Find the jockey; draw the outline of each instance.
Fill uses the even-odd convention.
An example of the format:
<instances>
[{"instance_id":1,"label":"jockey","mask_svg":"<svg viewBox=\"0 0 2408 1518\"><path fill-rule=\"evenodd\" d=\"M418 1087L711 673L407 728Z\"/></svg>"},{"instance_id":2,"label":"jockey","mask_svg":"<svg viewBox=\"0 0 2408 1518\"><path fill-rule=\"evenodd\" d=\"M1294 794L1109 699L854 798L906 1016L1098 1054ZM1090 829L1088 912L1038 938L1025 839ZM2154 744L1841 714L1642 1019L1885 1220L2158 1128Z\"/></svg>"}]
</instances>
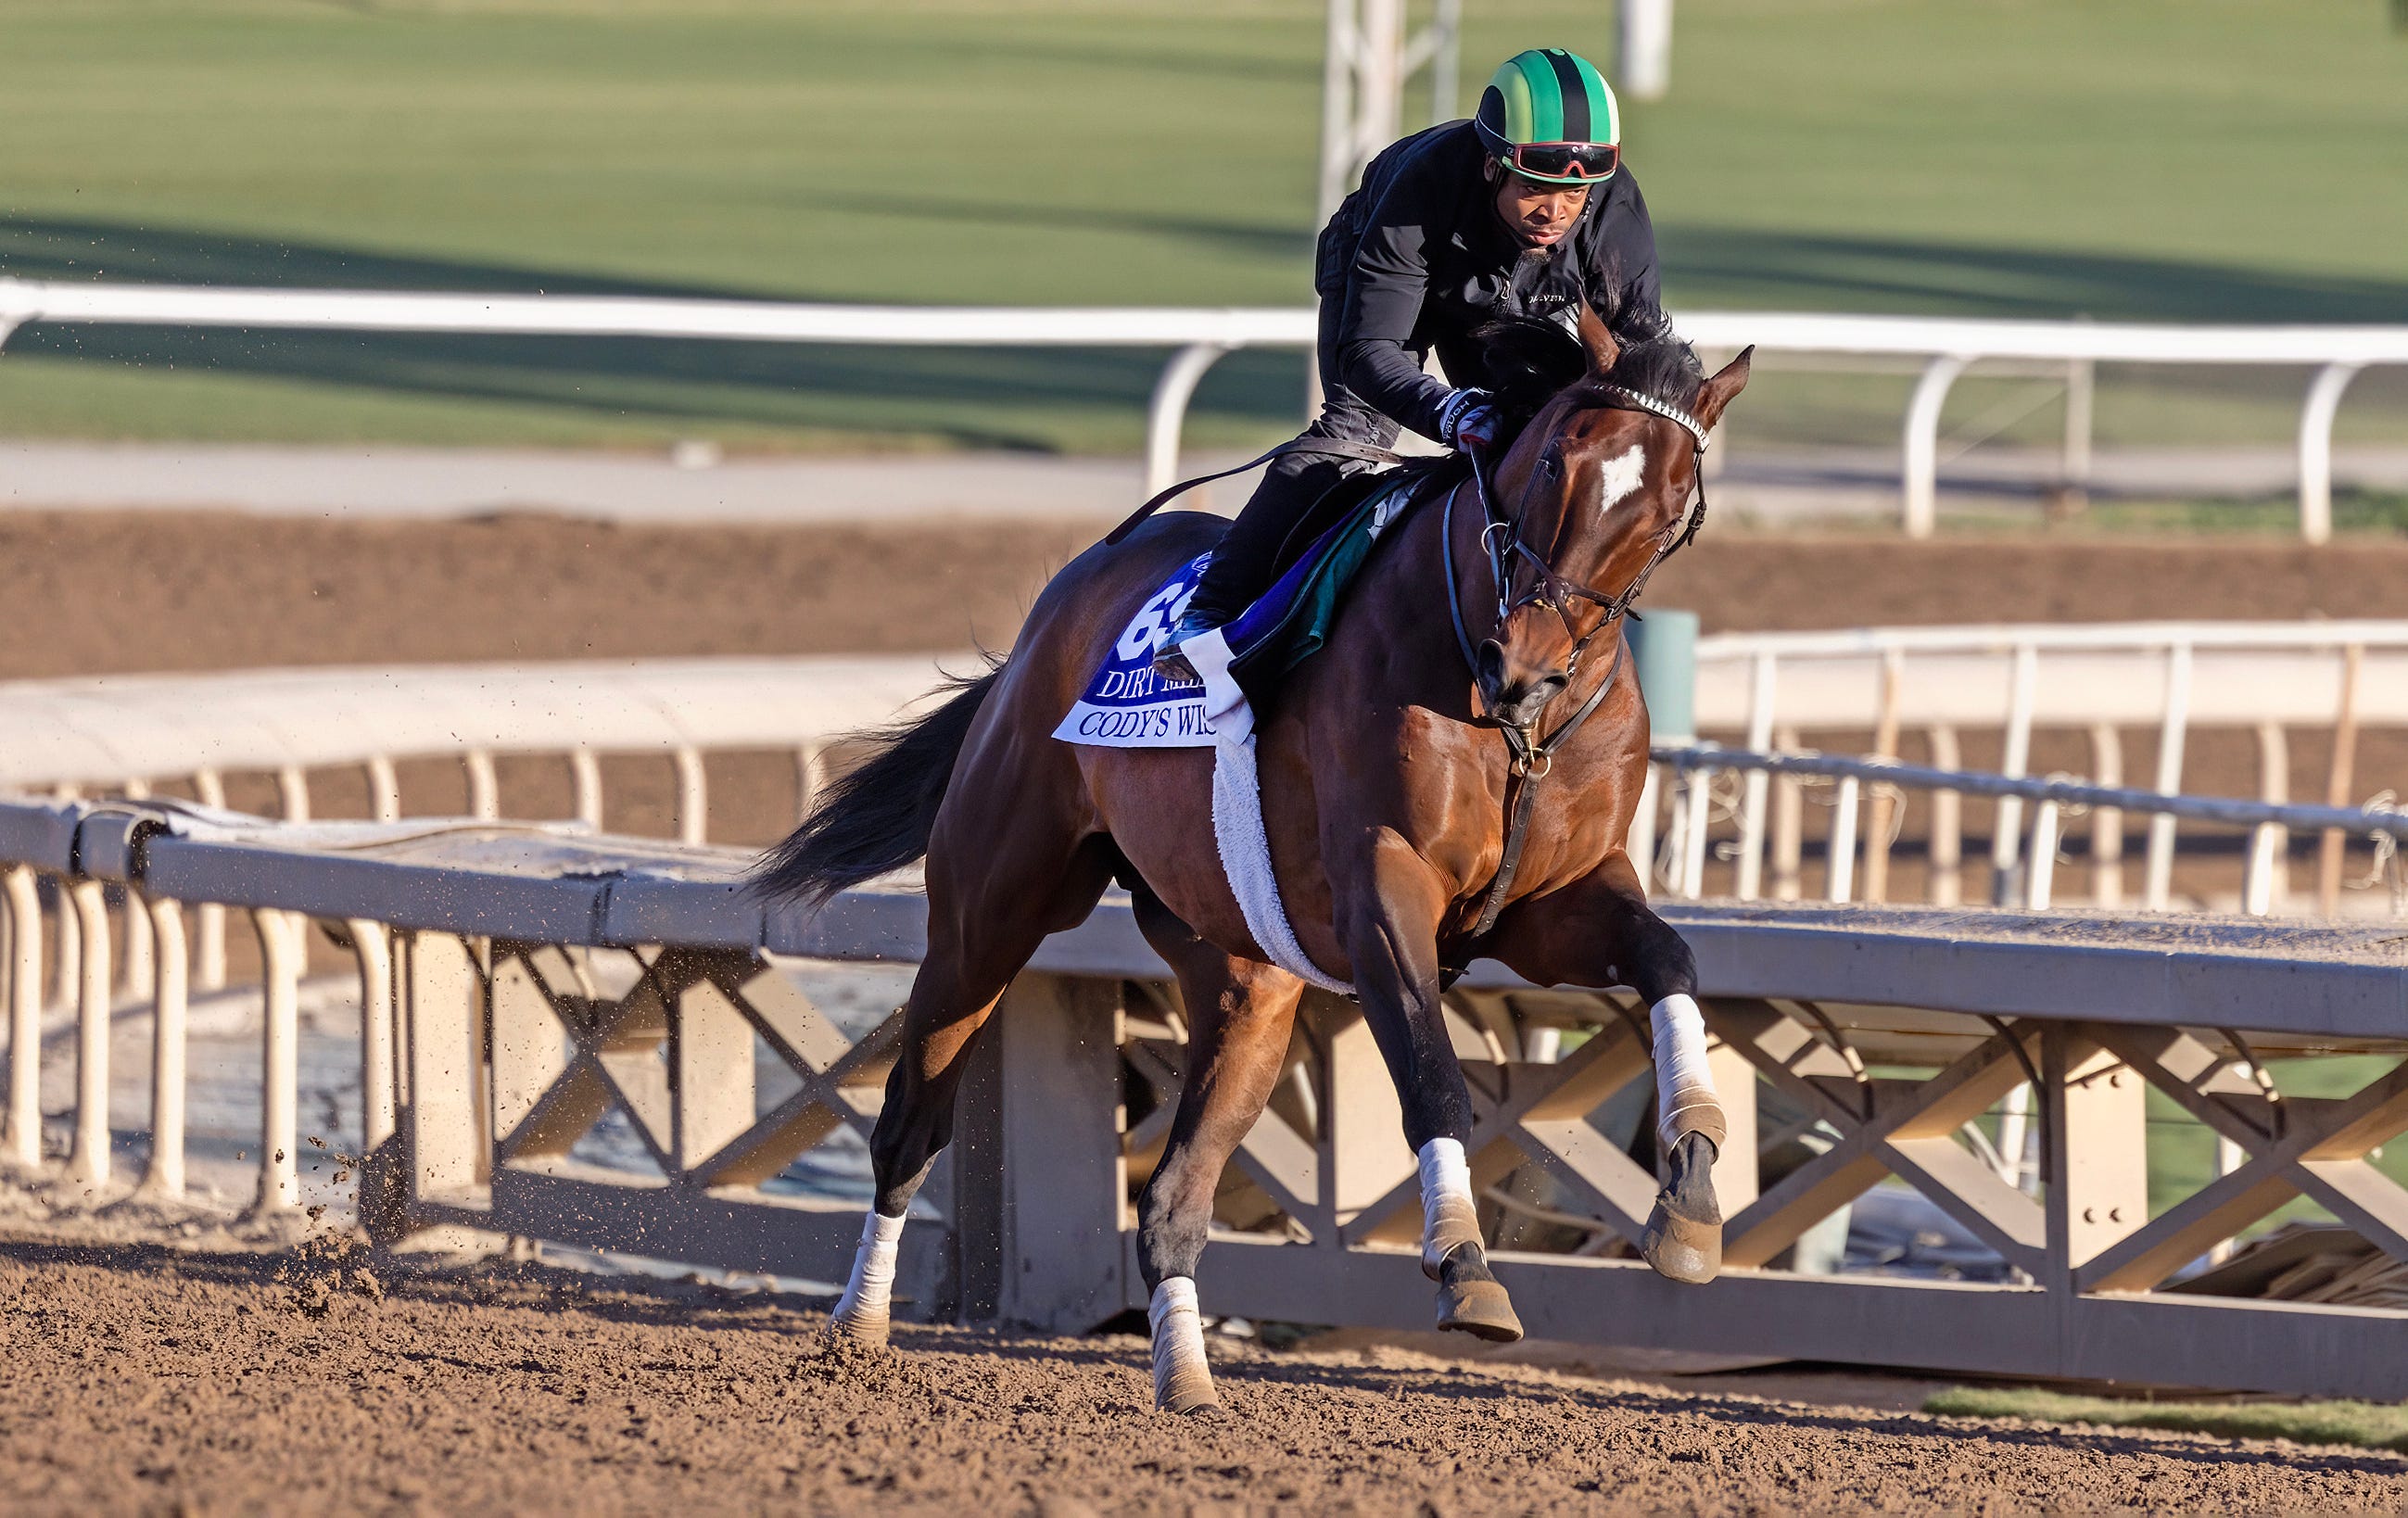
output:
<instances>
[{"instance_id":1,"label":"jockey","mask_svg":"<svg viewBox=\"0 0 2408 1518\"><path fill-rule=\"evenodd\" d=\"M1593 64L1561 49L1526 50L1502 64L1484 92L1475 118L1432 127L1392 145L1375 158L1319 237L1315 269L1324 408L1292 450L1282 453L1218 546L1184 613L1164 636L1154 667L1168 679L1196 679L1179 645L1240 615L1268 586L1280 548L1300 516L1342 477L1374 466L1353 451L1390 447L1404 427L1460 450L1494 444L1501 421L1482 390L1452 387L1424 371L1433 347L1450 373L1474 373L1469 337L1481 325L1503 317L1539 317L1574 325L1582 303L1608 315L1626 343L1662 333L1655 238L1641 191L1619 157L1620 116L1614 93ZM1333 440L1349 452L1312 452L1314 440Z\"/></svg>"}]
</instances>

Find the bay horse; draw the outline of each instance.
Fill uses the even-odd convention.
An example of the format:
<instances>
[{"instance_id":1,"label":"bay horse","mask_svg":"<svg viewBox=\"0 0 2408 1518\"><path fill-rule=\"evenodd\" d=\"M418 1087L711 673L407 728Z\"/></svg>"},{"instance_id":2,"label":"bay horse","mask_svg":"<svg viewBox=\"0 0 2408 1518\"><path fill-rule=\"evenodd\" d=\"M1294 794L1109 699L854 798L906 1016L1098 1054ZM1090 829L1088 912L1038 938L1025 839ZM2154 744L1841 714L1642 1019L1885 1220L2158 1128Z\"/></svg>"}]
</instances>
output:
<instances>
[{"instance_id":1,"label":"bay horse","mask_svg":"<svg viewBox=\"0 0 2408 1518\"><path fill-rule=\"evenodd\" d=\"M1669 336L1626 348L1584 308L1577 335L1535 322L1493 330L1490 383L1526 423L1502 457L1388 527L1320 652L1295 669L1256 735L1262 815L1279 891L1311 967L1353 987L1400 1098L1405 1138L1419 1159L1425 1271L1437 1281L1437 1325L1510 1341L1522 1328L1484 1253L1464 1151L1475 1111L1440 1010L1451 970L1487 956L1540 985L1634 988L1650 1006L1667 1175L1641 1252L1661 1274L1703 1282L1719 1269L1721 1224L1710 1171L1725 1124L1711 1089L1691 952L1649 908L1626 841L1648 765L1648 715L1625 665L1622 615L1652 569L1694 531L1704 438L1748 380L1749 352L1708 380L1686 346ZM1177 1412L1215 1409L1194 1285L1224 1165L1262 1111L1283 1068L1304 982L1257 943L1223 867L1211 813L1213 750L1077 747L1052 735L1143 601L1219 536L1221 518L1175 511L1080 554L1039 594L1011 652L917 721L876 736L880 745L757 869L754 888L772 897L815 901L925 857L928 936L872 1142L875 1196L830 1339L882 1345L905 1210L950 1136L966 1050L1043 938L1082 923L1115 877L1130 890L1138 925L1179 979L1191 1031L1186 1073L1165 1153L1140 1202L1139 1260L1150 1292L1157 1404Z\"/></svg>"}]
</instances>

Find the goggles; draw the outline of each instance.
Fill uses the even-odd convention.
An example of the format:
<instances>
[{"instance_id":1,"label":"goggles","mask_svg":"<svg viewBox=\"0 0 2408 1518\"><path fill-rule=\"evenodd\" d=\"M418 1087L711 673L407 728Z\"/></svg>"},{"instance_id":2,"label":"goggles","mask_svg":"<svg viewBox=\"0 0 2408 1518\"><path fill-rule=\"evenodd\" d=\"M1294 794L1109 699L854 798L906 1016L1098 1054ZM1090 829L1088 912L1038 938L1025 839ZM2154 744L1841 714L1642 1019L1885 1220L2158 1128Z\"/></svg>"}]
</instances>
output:
<instances>
[{"instance_id":1,"label":"goggles","mask_svg":"<svg viewBox=\"0 0 2408 1518\"><path fill-rule=\"evenodd\" d=\"M1615 144L1559 143L1509 145L1502 158L1509 168L1528 178L1555 182L1592 182L1610 179L1618 169L1619 150Z\"/></svg>"}]
</instances>

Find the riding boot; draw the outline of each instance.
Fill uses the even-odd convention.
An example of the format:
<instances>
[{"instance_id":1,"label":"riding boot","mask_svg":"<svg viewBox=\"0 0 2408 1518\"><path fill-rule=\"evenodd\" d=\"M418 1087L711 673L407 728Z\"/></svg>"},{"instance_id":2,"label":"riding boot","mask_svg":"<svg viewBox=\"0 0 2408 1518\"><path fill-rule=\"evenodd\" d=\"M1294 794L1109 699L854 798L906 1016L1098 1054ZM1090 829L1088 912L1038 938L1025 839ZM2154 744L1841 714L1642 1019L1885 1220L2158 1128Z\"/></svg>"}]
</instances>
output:
<instances>
[{"instance_id":1,"label":"riding boot","mask_svg":"<svg viewBox=\"0 0 2408 1518\"><path fill-rule=\"evenodd\" d=\"M1300 518L1343 477L1366 465L1334 456L1300 452L1283 455L1272 463L1250 500L1223 536L1183 612L1159 640L1154 668L1166 680L1193 682L1197 673L1179 648L1187 640L1232 621L1248 609L1272 582L1282 549ZM1350 413L1337 422L1327 414L1305 437L1352 437L1366 430L1393 437L1394 426L1376 417L1361 418Z\"/></svg>"}]
</instances>

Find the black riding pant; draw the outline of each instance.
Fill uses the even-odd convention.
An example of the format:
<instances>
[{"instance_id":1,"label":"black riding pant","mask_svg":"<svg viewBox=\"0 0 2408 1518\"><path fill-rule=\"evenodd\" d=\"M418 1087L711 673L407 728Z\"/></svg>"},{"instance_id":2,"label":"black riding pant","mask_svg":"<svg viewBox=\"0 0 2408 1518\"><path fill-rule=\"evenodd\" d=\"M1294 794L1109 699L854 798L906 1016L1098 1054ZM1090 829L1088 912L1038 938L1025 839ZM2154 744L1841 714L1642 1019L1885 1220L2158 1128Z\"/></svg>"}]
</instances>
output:
<instances>
[{"instance_id":1,"label":"black riding pant","mask_svg":"<svg viewBox=\"0 0 2408 1518\"><path fill-rule=\"evenodd\" d=\"M1280 454L1267 468L1264 479L1218 546L1190 604L1190 615L1200 613L1213 624L1225 623L1241 613L1268 588L1281 549L1303 514L1342 478L1380 466L1369 461L1302 452ZM1337 381L1335 341L1343 298L1324 298L1320 307L1318 355L1325 389L1324 409L1301 435L1390 448L1398 437L1401 427Z\"/></svg>"}]
</instances>

